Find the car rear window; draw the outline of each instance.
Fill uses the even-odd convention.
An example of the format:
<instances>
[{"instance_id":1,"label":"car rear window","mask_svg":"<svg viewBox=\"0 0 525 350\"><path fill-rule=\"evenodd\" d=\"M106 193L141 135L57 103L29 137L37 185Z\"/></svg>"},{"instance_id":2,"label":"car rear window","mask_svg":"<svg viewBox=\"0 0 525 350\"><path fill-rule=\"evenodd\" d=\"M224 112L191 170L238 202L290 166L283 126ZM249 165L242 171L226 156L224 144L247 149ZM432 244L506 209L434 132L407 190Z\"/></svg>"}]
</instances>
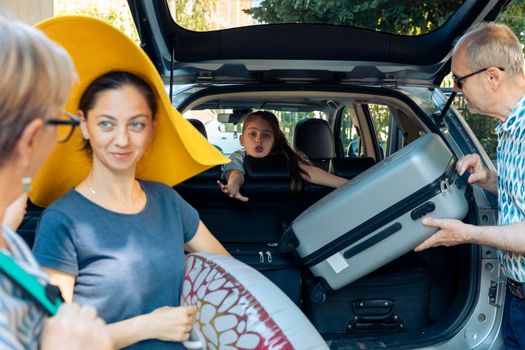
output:
<instances>
[{"instance_id":1,"label":"car rear window","mask_svg":"<svg viewBox=\"0 0 525 350\"><path fill-rule=\"evenodd\" d=\"M242 148L239 142L239 137L242 132L242 124L221 123L217 118L220 113L232 113L232 110L222 109L207 109L205 110L193 110L187 111L182 115L187 119L198 119L204 124L209 142L221 150L225 155L229 155L235 151ZM325 113L320 111L311 111L307 112L299 111L268 110L276 115L279 120L281 128L291 145L292 143L294 130L297 123L301 120L311 118L317 118L326 119Z\"/></svg>"},{"instance_id":2,"label":"car rear window","mask_svg":"<svg viewBox=\"0 0 525 350\"><path fill-rule=\"evenodd\" d=\"M346 1L336 0L312 0L306 1L282 0L167 0L168 6L175 22L187 29L195 31L209 31L256 25L287 23L300 23L321 24L358 27L384 32L406 35L421 35L437 29L443 25L463 2L463 0L455 0L431 2L419 0L414 1L392 0L371 1L367 0Z\"/></svg>"}]
</instances>

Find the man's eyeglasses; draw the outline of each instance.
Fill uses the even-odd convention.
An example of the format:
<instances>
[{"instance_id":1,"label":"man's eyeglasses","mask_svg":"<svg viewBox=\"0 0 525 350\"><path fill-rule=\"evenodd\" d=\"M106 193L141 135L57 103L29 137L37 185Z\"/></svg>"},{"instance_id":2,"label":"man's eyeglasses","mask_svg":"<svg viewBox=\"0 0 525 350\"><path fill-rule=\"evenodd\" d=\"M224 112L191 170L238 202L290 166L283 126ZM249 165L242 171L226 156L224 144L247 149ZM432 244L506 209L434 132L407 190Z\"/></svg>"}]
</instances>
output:
<instances>
[{"instance_id":1,"label":"man's eyeglasses","mask_svg":"<svg viewBox=\"0 0 525 350\"><path fill-rule=\"evenodd\" d=\"M57 141L60 143L64 143L68 141L72 135L75 127L79 125L80 121L79 117L70 113L66 112L62 112L59 118L46 119L44 124L52 125L57 127Z\"/></svg>"},{"instance_id":2,"label":"man's eyeglasses","mask_svg":"<svg viewBox=\"0 0 525 350\"><path fill-rule=\"evenodd\" d=\"M463 84L462 80L466 79L467 78L476 75L485 71L491 68L492 67L487 67L466 75L459 77L452 76L452 79L454 83L459 89L463 89ZM501 67L495 67L502 71L505 71L505 69Z\"/></svg>"}]
</instances>

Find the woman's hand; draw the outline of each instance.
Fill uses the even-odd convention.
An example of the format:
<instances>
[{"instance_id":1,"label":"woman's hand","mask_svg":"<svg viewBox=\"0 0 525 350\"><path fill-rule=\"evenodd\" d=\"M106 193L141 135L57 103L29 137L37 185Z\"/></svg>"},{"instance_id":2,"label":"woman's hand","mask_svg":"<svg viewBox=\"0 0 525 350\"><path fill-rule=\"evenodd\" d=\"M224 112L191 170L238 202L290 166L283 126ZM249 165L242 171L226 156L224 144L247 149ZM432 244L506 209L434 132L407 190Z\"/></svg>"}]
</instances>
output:
<instances>
[{"instance_id":1,"label":"woman's hand","mask_svg":"<svg viewBox=\"0 0 525 350\"><path fill-rule=\"evenodd\" d=\"M156 339L171 342L181 342L189 339L191 327L194 321L194 317L197 310L195 306L168 307L161 307L149 313L137 316L108 325L109 332L116 347L120 349L148 339Z\"/></svg>"},{"instance_id":2,"label":"woman's hand","mask_svg":"<svg viewBox=\"0 0 525 350\"><path fill-rule=\"evenodd\" d=\"M165 341L181 342L189 339L191 329L195 319L195 314L197 310L196 306L192 305L186 305L188 306L172 307L162 307L155 310L147 315L147 321L145 324L146 327L150 328L151 338L157 339Z\"/></svg>"},{"instance_id":3,"label":"woman's hand","mask_svg":"<svg viewBox=\"0 0 525 350\"><path fill-rule=\"evenodd\" d=\"M101 350L114 349L106 328L104 321L98 317L95 309L90 306L83 306L68 303L61 306L55 316L44 321L42 333L40 341L40 349L45 350L49 349L56 350L75 350L94 349Z\"/></svg>"}]
</instances>

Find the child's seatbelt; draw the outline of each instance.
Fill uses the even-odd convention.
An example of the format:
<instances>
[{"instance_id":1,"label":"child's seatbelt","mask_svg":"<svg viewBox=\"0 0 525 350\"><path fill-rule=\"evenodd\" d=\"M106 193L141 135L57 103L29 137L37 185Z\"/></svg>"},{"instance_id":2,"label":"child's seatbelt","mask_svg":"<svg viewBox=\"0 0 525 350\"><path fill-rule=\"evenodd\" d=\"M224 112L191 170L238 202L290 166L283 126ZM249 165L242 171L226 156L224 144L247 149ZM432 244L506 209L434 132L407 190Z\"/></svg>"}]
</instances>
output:
<instances>
[{"instance_id":1,"label":"child's seatbelt","mask_svg":"<svg viewBox=\"0 0 525 350\"><path fill-rule=\"evenodd\" d=\"M50 284L43 286L35 277L24 270L9 256L2 252L0 252L0 270L17 285L21 288L39 305L51 316L55 315L63 301L59 288Z\"/></svg>"}]
</instances>

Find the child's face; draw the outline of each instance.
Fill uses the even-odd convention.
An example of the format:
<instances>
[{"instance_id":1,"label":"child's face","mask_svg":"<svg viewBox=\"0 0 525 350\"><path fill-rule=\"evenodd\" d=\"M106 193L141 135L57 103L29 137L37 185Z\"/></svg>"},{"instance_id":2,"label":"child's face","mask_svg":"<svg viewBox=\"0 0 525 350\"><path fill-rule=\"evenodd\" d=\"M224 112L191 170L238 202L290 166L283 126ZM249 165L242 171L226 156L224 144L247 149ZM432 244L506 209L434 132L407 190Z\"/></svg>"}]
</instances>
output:
<instances>
[{"instance_id":1,"label":"child's face","mask_svg":"<svg viewBox=\"0 0 525 350\"><path fill-rule=\"evenodd\" d=\"M250 119L247 124L244 125L243 133L240 137L240 143L245 148L246 154L258 158L266 157L272 149L275 137L270 124L262 118L255 117Z\"/></svg>"}]
</instances>

